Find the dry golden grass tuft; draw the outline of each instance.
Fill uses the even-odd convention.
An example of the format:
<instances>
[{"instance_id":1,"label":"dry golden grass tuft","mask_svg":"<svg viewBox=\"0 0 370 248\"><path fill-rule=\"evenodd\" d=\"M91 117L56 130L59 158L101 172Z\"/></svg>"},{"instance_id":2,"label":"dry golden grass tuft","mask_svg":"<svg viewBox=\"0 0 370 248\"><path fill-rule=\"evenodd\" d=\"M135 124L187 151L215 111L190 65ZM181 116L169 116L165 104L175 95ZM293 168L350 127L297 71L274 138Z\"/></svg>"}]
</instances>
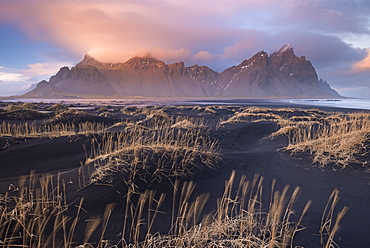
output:
<instances>
[{"instance_id":1,"label":"dry golden grass tuft","mask_svg":"<svg viewBox=\"0 0 370 248\"><path fill-rule=\"evenodd\" d=\"M126 223L126 228L131 226L129 238L122 237L122 243L127 247L237 247L295 247L294 240L296 234L306 228L301 224L312 202L308 201L300 212L296 211L295 206L300 191L297 187L290 194L288 185L281 191L275 190L275 180L272 185L270 200L267 206L262 204L263 188L263 178L256 175L252 182L247 181L245 177L241 178L236 189L234 188L235 182L235 171L226 183L223 196L217 200L216 213L206 215L201 219L202 210L208 200L209 194L198 195L193 202L189 201L196 186L191 182L187 182L181 185L178 180L174 184L173 196L172 223L169 235L151 234L151 221L144 221L147 225L145 238L141 241L137 238L139 236L138 231L142 225L138 225L136 217L142 217L142 213L136 213L133 217L134 223ZM339 223L346 210L342 210L336 220L333 215L335 211L333 203L329 210L331 214L324 213L325 219L320 230L330 230L329 235L320 231L326 241L326 248L335 243L333 239L338 230ZM163 194L160 199L150 201L158 203L152 214L158 214L159 206L163 201ZM147 196L151 193L146 192L139 197L148 201L151 197ZM335 221L335 224L330 231L331 225ZM333 200L331 195L328 204ZM130 215L130 210L125 212Z\"/></svg>"},{"instance_id":2,"label":"dry golden grass tuft","mask_svg":"<svg viewBox=\"0 0 370 248\"><path fill-rule=\"evenodd\" d=\"M29 178L25 177L21 179L18 187L11 185L5 195L0 195L0 207L1 211L0 222L0 247L71 247L74 237L74 233L82 203L82 198L75 218L68 217L65 213L69 207L66 201L65 183L60 180L60 175L56 178L50 175L45 175L38 179L32 172Z\"/></svg>"},{"instance_id":3,"label":"dry golden grass tuft","mask_svg":"<svg viewBox=\"0 0 370 248\"><path fill-rule=\"evenodd\" d=\"M337 215L336 218L334 217L335 213L335 208L339 201L339 192L336 188L330 196L323 213L321 221L321 226L319 231L320 237L320 242L322 246L326 248L339 247L339 246L334 240L334 236L336 235L340 228L339 224L342 219L348 210L349 208L345 206Z\"/></svg>"},{"instance_id":4,"label":"dry golden grass tuft","mask_svg":"<svg viewBox=\"0 0 370 248\"><path fill-rule=\"evenodd\" d=\"M98 115L101 117L114 118L118 117L117 116L116 114L109 111L105 111L107 112L102 112Z\"/></svg>"},{"instance_id":5,"label":"dry golden grass tuft","mask_svg":"<svg viewBox=\"0 0 370 248\"><path fill-rule=\"evenodd\" d=\"M31 103L10 103L5 107L5 111L10 112L21 110L32 110L36 108L37 106L35 104Z\"/></svg>"},{"instance_id":6,"label":"dry golden grass tuft","mask_svg":"<svg viewBox=\"0 0 370 248\"><path fill-rule=\"evenodd\" d=\"M241 179L236 190L233 188L235 184L235 172L233 172L230 178L225 184L225 188L223 196L217 200L217 209L215 213L207 216L198 224L194 223L190 225L185 224L190 222L186 217L194 215L193 208L190 214L185 214L177 215L181 217L175 224L174 231L171 235L159 236L142 242L139 247L292 247L295 234L302 229L301 222L311 203L312 202L308 202L302 211L300 217L293 214L294 210L294 204L298 198L299 188L295 189L291 194L288 194L288 187L285 187L282 192L276 191L272 187L271 197L271 201L268 208L262 205L263 178L256 175L252 182L248 181L243 176ZM205 205L199 199L199 204L201 206ZM199 213L201 209L199 209L194 212ZM207 197L202 197L202 199L207 199ZM292 220L296 217L296 221Z\"/></svg>"},{"instance_id":7,"label":"dry golden grass tuft","mask_svg":"<svg viewBox=\"0 0 370 248\"><path fill-rule=\"evenodd\" d=\"M209 131L210 127L210 125L206 122L204 118L191 117L183 116L177 116L176 118L172 118L172 120L170 128L190 129L195 130L193 129L197 129L201 130L206 133Z\"/></svg>"},{"instance_id":8,"label":"dry golden grass tuft","mask_svg":"<svg viewBox=\"0 0 370 248\"><path fill-rule=\"evenodd\" d=\"M235 112L233 116L224 121L221 121L220 124L222 125L230 123L250 122L263 121L271 121L278 122L281 118L281 116L274 113L268 111L268 109L263 108L251 107L253 108L248 108L239 112Z\"/></svg>"},{"instance_id":9,"label":"dry golden grass tuft","mask_svg":"<svg viewBox=\"0 0 370 248\"><path fill-rule=\"evenodd\" d=\"M163 109L155 110L150 111L146 110L143 111L139 109L139 110L135 112L141 113L146 112L143 118L138 120L124 120L116 124L117 125L125 126L127 130L128 129L140 126L141 128L155 130L167 128L172 128L172 129L176 128L189 129L200 129L205 130L209 129L208 123L202 118L197 117L181 116L169 116Z\"/></svg>"},{"instance_id":10,"label":"dry golden grass tuft","mask_svg":"<svg viewBox=\"0 0 370 248\"><path fill-rule=\"evenodd\" d=\"M314 109L303 110L287 108L271 109L256 107L242 109L226 120L221 120L220 125L244 122L271 121L277 123L279 127L277 131L271 134L269 138L274 138L284 135L288 137L288 145L285 149L294 153L309 152L312 156L313 163L318 165L322 168L329 164L333 164L342 168L347 168L352 164L357 164L368 165L370 138L370 113L347 113L349 114L324 112Z\"/></svg>"},{"instance_id":11,"label":"dry golden grass tuft","mask_svg":"<svg viewBox=\"0 0 370 248\"><path fill-rule=\"evenodd\" d=\"M121 109L121 113L127 115L132 116L143 115L147 116L152 115L158 115L167 116L166 109L163 107L137 107L131 106L133 107L126 107Z\"/></svg>"},{"instance_id":12,"label":"dry golden grass tuft","mask_svg":"<svg viewBox=\"0 0 370 248\"><path fill-rule=\"evenodd\" d=\"M161 128L161 127L165 126L169 126L171 122L171 118L164 112L161 111L153 112L154 111L147 113L145 119L136 122L136 124L144 126L148 128L155 129Z\"/></svg>"},{"instance_id":13,"label":"dry golden grass tuft","mask_svg":"<svg viewBox=\"0 0 370 248\"><path fill-rule=\"evenodd\" d=\"M114 176L123 172L127 176L126 181L136 182L136 177L149 182L157 181L161 181L163 177L186 177L192 174L193 168L200 168L204 166L214 168L219 158L218 146L218 142L205 134L201 128L189 128L185 129L176 127L170 128L159 126L155 129L144 128L139 124L126 127L122 132L114 133L104 133L102 137L97 137L91 140L91 157L86 160L86 164L95 163L95 169L91 176L91 182L112 182ZM195 126L198 123L191 123ZM184 120L175 123L179 123Z\"/></svg>"},{"instance_id":14,"label":"dry golden grass tuft","mask_svg":"<svg viewBox=\"0 0 370 248\"><path fill-rule=\"evenodd\" d=\"M247 181L245 175L236 184L234 171L226 182L223 195L217 201L216 212L205 214L203 210L210 194L193 195L196 187L195 182L175 180L173 184L172 196L153 190L138 191L133 187L129 187L123 199L125 203L122 209L122 230L116 230L121 239L116 245L106 239L106 235L115 203L110 203L106 205L103 216L92 216L86 220L85 233L76 233L77 227L81 221L81 214L83 210L83 199L77 200L73 216L66 213L73 206L67 203L67 199L64 182L58 177L47 175L39 179L32 173L29 178L23 178L18 187L12 186L5 195L0 195L0 247L144 247L285 247L295 247L294 240L296 234L304 228L302 222L311 204L311 200L307 202L301 211L297 211L295 205L298 199L300 189L289 190L288 185L279 191L274 188L277 181L273 181L270 196L270 201L263 204L263 178L256 175L252 181ZM346 206L335 218L336 208L339 199L337 190L332 193L324 211L319 232L323 247L338 247L334 241L334 237L338 232L340 222L348 209ZM160 234L154 228L156 222L160 220L162 213L162 206L166 197L172 197L171 223L168 234ZM83 240L82 245L76 246L76 239ZM91 236L95 240L90 242Z\"/></svg>"},{"instance_id":15,"label":"dry golden grass tuft","mask_svg":"<svg viewBox=\"0 0 370 248\"><path fill-rule=\"evenodd\" d=\"M78 110L72 109L68 109L66 110L56 111L54 117L49 120L49 122L65 122L63 123L70 122L76 122L80 121L80 119L87 116L88 115L86 112Z\"/></svg>"},{"instance_id":16,"label":"dry golden grass tuft","mask_svg":"<svg viewBox=\"0 0 370 248\"><path fill-rule=\"evenodd\" d=\"M333 164L342 168L347 168L352 164L367 164L366 156L369 152L370 126L370 114L366 113L357 113L343 114L334 113L318 118L316 115L312 121L298 121L294 119L286 120L280 122L280 129L276 132L272 134L272 138L283 134L289 136L289 145L285 148L295 153L308 151L312 156L313 162L321 167L323 167L329 164Z\"/></svg>"},{"instance_id":17,"label":"dry golden grass tuft","mask_svg":"<svg viewBox=\"0 0 370 248\"><path fill-rule=\"evenodd\" d=\"M217 114L217 112L214 107L208 106L204 109L205 114L206 113Z\"/></svg>"},{"instance_id":18,"label":"dry golden grass tuft","mask_svg":"<svg viewBox=\"0 0 370 248\"><path fill-rule=\"evenodd\" d=\"M176 128L189 129L193 129L197 127L197 125L187 119L182 119L184 120L175 121L177 122L172 125L171 124L171 128Z\"/></svg>"},{"instance_id":19,"label":"dry golden grass tuft","mask_svg":"<svg viewBox=\"0 0 370 248\"><path fill-rule=\"evenodd\" d=\"M26 138L51 138L71 136L80 135L86 135L103 133L107 128L105 124L92 122L85 122L77 124L71 123L64 123L44 124L38 125L35 123L27 123L13 124L5 122L0 124L0 137Z\"/></svg>"},{"instance_id":20,"label":"dry golden grass tuft","mask_svg":"<svg viewBox=\"0 0 370 248\"><path fill-rule=\"evenodd\" d=\"M56 104L55 104L52 106L47 108L47 109L56 112L54 113L59 113L64 112L69 110L70 109L66 106L58 103Z\"/></svg>"},{"instance_id":21,"label":"dry golden grass tuft","mask_svg":"<svg viewBox=\"0 0 370 248\"><path fill-rule=\"evenodd\" d=\"M5 105L4 109L0 109L0 118L2 119L15 120L23 120L38 119L47 118L49 114L45 114L35 110L38 106L32 103L9 103Z\"/></svg>"}]
</instances>

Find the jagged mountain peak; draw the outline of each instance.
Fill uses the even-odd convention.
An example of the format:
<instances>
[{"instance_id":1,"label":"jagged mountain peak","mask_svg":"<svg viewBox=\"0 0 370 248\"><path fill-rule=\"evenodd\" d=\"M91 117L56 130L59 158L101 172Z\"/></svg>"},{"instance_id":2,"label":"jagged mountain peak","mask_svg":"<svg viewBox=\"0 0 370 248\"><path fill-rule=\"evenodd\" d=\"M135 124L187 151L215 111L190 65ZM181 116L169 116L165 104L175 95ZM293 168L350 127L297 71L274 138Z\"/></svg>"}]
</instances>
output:
<instances>
[{"instance_id":1,"label":"jagged mountain peak","mask_svg":"<svg viewBox=\"0 0 370 248\"><path fill-rule=\"evenodd\" d=\"M248 60L246 60L250 62L251 61L255 62L259 61L265 63L266 59L267 61L268 56L267 52L266 52L262 50L263 51L261 51L257 53L251 58Z\"/></svg>"},{"instance_id":2,"label":"jagged mountain peak","mask_svg":"<svg viewBox=\"0 0 370 248\"><path fill-rule=\"evenodd\" d=\"M276 59L278 57L282 57L292 59L290 58L295 58L296 56L294 52L293 47L289 44L287 44L283 46L276 52L272 53L269 57L273 59Z\"/></svg>"},{"instance_id":3,"label":"jagged mountain peak","mask_svg":"<svg viewBox=\"0 0 370 248\"><path fill-rule=\"evenodd\" d=\"M277 53L282 53L286 52L293 51L293 47L289 44L285 44L285 45L281 47Z\"/></svg>"},{"instance_id":4,"label":"jagged mountain peak","mask_svg":"<svg viewBox=\"0 0 370 248\"><path fill-rule=\"evenodd\" d=\"M221 73L216 72L206 66L193 65L186 67L184 62L169 64L150 56L141 57L137 56L121 63L102 63L89 54L85 55L82 61L70 69L66 67L60 69L58 73L50 78L49 82L45 81L39 83L35 89L24 95L28 97L55 97L55 91L61 96L72 97L115 97L138 96L163 97L205 97L209 96L224 97L341 97L324 81L319 81L315 70L311 63L303 57L298 58L294 53L291 45L287 44L278 51L270 56L264 51L257 52L255 55L236 66L232 66Z\"/></svg>"},{"instance_id":5,"label":"jagged mountain peak","mask_svg":"<svg viewBox=\"0 0 370 248\"><path fill-rule=\"evenodd\" d=\"M96 60L94 57L87 53L88 54L85 54L83 59L82 62L84 61L95 60Z\"/></svg>"},{"instance_id":6,"label":"jagged mountain peak","mask_svg":"<svg viewBox=\"0 0 370 248\"><path fill-rule=\"evenodd\" d=\"M99 61L92 56L86 53L82 61L75 66L77 67L88 66L92 66L101 69L106 69L113 68L117 67L121 65L121 63L104 63Z\"/></svg>"},{"instance_id":7,"label":"jagged mountain peak","mask_svg":"<svg viewBox=\"0 0 370 248\"><path fill-rule=\"evenodd\" d=\"M283 73L287 74L293 77L302 83L313 86L318 87L318 77L316 72L310 61L303 56L299 58L294 53L292 45L287 44L282 47L278 52L274 53L270 57L270 61L272 66L273 66Z\"/></svg>"},{"instance_id":8,"label":"jagged mountain peak","mask_svg":"<svg viewBox=\"0 0 370 248\"><path fill-rule=\"evenodd\" d=\"M83 60L77 64L77 66L88 65L97 66L101 66L105 64L98 61L92 56L88 54L85 54Z\"/></svg>"}]
</instances>

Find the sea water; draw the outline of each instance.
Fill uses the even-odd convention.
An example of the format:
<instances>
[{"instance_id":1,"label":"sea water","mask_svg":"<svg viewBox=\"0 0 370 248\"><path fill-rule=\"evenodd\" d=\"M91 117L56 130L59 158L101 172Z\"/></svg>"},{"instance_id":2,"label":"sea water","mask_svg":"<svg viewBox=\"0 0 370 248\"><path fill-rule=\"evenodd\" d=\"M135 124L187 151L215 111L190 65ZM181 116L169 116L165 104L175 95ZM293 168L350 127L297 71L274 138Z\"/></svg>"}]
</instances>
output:
<instances>
[{"instance_id":1,"label":"sea water","mask_svg":"<svg viewBox=\"0 0 370 248\"><path fill-rule=\"evenodd\" d=\"M125 107L134 106L138 107L153 106L161 106L165 105L169 106L180 105L191 105L195 104L204 105L228 105L257 106L286 105L286 104L299 107L299 105L339 108L370 110L370 99L360 98L324 99L245 99L226 99L218 98L214 99L210 98L204 99L186 98L173 98L169 99L163 98L127 98L123 99L16 99L0 100L4 102L27 102L38 103L42 102L47 103L58 103L66 105L72 108L92 108L98 106L114 106Z\"/></svg>"},{"instance_id":2,"label":"sea water","mask_svg":"<svg viewBox=\"0 0 370 248\"><path fill-rule=\"evenodd\" d=\"M321 107L342 108L351 109L355 109L370 110L370 99L360 98L345 98L341 99L232 99L196 100L187 103L210 105L208 104L227 105L239 105L246 106L254 105L256 106L289 105L293 107L305 106L316 107L314 106Z\"/></svg>"},{"instance_id":3,"label":"sea water","mask_svg":"<svg viewBox=\"0 0 370 248\"><path fill-rule=\"evenodd\" d=\"M370 110L370 99L366 98L344 98L342 99L284 99L280 100L283 102L287 102L295 104L309 105L318 106L329 107L340 108L359 109L363 109Z\"/></svg>"}]
</instances>

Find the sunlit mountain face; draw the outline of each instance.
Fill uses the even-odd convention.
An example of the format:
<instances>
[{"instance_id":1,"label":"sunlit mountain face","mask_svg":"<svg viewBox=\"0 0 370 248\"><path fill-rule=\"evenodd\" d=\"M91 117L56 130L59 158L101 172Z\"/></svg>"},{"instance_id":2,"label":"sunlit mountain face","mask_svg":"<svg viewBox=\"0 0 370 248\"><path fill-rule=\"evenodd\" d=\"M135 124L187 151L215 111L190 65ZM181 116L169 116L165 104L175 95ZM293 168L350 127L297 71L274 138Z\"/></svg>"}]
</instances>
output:
<instances>
[{"instance_id":1,"label":"sunlit mountain face","mask_svg":"<svg viewBox=\"0 0 370 248\"><path fill-rule=\"evenodd\" d=\"M110 98L132 96L157 97L279 97L294 98L341 97L326 82L320 79L311 63L303 56L299 58L294 53L293 48L289 45L285 45L277 52L270 55L263 51L256 53L253 57L223 71L219 73L205 66L192 65L188 67L182 62L167 65L163 61L150 57L135 57L123 63L101 63L91 56L87 54L82 61L70 69L66 67L61 68L57 74L51 77L49 81L41 81L36 88L25 94L24 97L60 98L67 97L106 97Z\"/></svg>"}]
</instances>

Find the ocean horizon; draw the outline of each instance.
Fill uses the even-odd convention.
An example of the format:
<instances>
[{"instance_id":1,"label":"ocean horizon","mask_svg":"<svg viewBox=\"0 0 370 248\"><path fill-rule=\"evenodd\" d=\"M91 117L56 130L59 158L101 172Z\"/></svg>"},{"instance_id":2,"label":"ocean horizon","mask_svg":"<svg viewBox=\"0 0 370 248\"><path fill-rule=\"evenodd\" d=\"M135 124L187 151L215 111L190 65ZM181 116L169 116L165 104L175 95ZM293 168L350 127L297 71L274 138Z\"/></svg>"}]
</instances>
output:
<instances>
[{"instance_id":1,"label":"ocean horizon","mask_svg":"<svg viewBox=\"0 0 370 248\"><path fill-rule=\"evenodd\" d=\"M31 98L29 99L16 98L10 99L2 99L1 102L23 102L38 103L42 102L47 103L60 103L68 105L84 107L95 106L104 106L108 105L113 106L134 106L138 107L170 105L190 105L194 104L205 105L247 105L245 106L254 105L260 106L267 105L282 105L286 104L293 105L296 107L303 106L339 108L356 109L370 110L370 98L353 98L331 99L276 99L232 98L165 98L137 97L139 98L99 99L40 99Z\"/></svg>"}]
</instances>

